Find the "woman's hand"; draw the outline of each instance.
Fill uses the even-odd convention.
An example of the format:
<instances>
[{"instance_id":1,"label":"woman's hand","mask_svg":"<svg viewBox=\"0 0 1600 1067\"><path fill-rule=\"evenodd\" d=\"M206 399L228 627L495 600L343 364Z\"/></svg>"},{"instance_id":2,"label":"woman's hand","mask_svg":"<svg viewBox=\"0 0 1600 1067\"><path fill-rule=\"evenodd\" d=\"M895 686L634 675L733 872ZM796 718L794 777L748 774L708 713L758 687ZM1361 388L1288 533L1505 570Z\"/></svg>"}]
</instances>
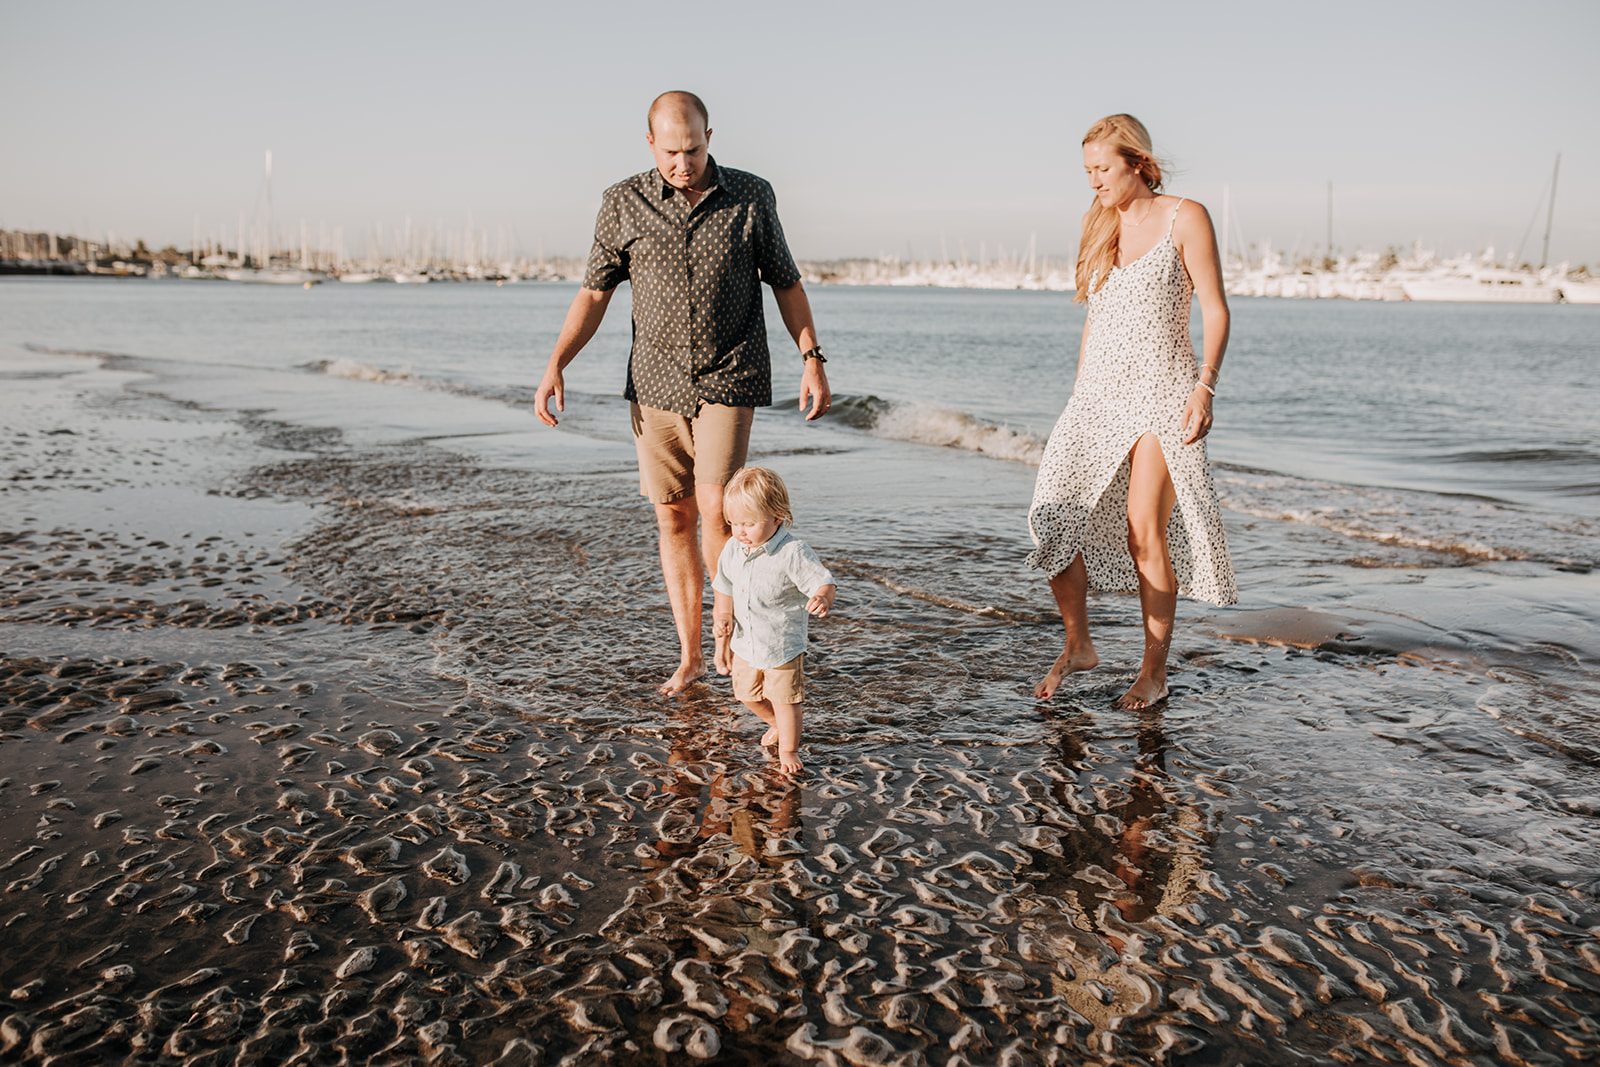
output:
<instances>
[{"instance_id":1,"label":"woman's hand","mask_svg":"<svg viewBox=\"0 0 1600 1067\"><path fill-rule=\"evenodd\" d=\"M1203 438L1208 434L1213 422L1213 397L1201 384L1196 384L1184 408L1181 425L1185 434L1182 443L1186 445L1191 444Z\"/></svg>"}]
</instances>

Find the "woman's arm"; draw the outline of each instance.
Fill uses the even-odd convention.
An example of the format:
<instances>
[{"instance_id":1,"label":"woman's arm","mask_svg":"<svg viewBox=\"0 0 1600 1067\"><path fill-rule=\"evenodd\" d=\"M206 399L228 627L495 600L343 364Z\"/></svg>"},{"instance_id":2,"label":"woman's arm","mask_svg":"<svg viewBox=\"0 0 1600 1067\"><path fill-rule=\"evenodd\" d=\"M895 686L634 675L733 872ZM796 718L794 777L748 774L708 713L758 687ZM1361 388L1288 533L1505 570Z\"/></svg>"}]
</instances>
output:
<instances>
[{"instance_id":1,"label":"woman's arm","mask_svg":"<svg viewBox=\"0 0 1600 1067\"><path fill-rule=\"evenodd\" d=\"M1212 424L1213 397L1229 337L1230 319L1223 282L1220 257L1210 217L1203 206L1193 201L1185 201L1180 207L1174 226L1174 237L1200 307L1202 323L1203 356L1197 384L1184 408L1182 423L1185 431L1184 444L1192 443L1207 435Z\"/></svg>"}]
</instances>

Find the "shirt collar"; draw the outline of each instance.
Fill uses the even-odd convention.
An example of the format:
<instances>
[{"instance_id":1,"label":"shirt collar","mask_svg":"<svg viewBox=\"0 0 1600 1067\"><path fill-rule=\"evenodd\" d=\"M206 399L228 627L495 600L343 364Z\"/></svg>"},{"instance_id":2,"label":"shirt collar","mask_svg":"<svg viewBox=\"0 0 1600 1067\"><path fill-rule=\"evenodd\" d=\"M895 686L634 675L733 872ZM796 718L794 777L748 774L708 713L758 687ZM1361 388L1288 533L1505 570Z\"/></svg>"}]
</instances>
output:
<instances>
[{"instance_id":1,"label":"shirt collar","mask_svg":"<svg viewBox=\"0 0 1600 1067\"><path fill-rule=\"evenodd\" d=\"M658 168L651 168L654 192L658 200L667 200L680 191L668 183L661 174ZM720 172L713 156L708 158L707 173L710 179L710 183L702 195L702 202L720 187Z\"/></svg>"},{"instance_id":2,"label":"shirt collar","mask_svg":"<svg viewBox=\"0 0 1600 1067\"><path fill-rule=\"evenodd\" d=\"M763 544L745 549L745 558L750 559L764 553L769 555L777 550L792 537L788 528L789 523L782 523L774 534Z\"/></svg>"}]
</instances>

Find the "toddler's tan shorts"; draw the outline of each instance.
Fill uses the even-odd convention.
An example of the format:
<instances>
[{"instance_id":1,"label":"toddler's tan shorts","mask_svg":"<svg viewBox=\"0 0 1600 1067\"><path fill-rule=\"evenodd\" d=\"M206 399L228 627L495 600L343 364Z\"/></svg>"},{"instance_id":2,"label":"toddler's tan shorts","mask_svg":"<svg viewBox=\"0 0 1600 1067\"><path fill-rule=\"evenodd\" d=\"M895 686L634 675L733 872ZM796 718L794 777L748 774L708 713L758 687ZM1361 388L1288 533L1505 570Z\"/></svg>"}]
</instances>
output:
<instances>
[{"instance_id":1,"label":"toddler's tan shorts","mask_svg":"<svg viewBox=\"0 0 1600 1067\"><path fill-rule=\"evenodd\" d=\"M803 653L790 661L773 668L755 668L738 656L734 655L731 674L735 697L741 701L753 702L765 699L776 703L801 704L804 700L804 684L803 669L805 657Z\"/></svg>"}]
</instances>

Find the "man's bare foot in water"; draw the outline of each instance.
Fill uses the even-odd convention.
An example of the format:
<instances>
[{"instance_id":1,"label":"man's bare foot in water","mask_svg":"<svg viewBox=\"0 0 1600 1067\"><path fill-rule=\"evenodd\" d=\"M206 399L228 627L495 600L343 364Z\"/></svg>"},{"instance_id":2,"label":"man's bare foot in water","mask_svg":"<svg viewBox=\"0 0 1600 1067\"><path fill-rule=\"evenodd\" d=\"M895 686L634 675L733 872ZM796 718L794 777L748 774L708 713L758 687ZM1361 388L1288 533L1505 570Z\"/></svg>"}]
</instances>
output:
<instances>
[{"instance_id":1,"label":"man's bare foot in water","mask_svg":"<svg viewBox=\"0 0 1600 1067\"><path fill-rule=\"evenodd\" d=\"M775 745L778 741L778 731L775 724L766 731L761 739L760 744L764 747Z\"/></svg>"},{"instance_id":2,"label":"man's bare foot in water","mask_svg":"<svg viewBox=\"0 0 1600 1067\"><path fill-rule=\"evenodd\" d=\"M1045 677L1034 689L1034 697L1038 700L1049 700L1059 688L1065 675L1093 669L1098 663L1098 655L1091 646L1088 650L1066 650L1058 657Z\"/></svg>"},{"instance_id":3,"label":"man's bare foot in water","mask_svg":"<svg viewBox=\"0 0 1600 1067\"><path fill-rule=\"evenodd\" d=\"M681 664L677 671L664 683L658 688L663 695L676 696L705 675L705 667L703 659L698 659L689 663Z\"/></svg>"},{"instance_id":4,"label":"man's bare foot in water","mask_svg":"<svg viewBox=\"0 0 1600 1067\"><path fill-rule=\"evenodd\" d=\"M1116 707L1126 710L1139 710L1151 708L1167 698L1169 692L1164 678L1153 678L1141 674L1130 689L1113 703Z\"/></svg>"}]
</instances>

